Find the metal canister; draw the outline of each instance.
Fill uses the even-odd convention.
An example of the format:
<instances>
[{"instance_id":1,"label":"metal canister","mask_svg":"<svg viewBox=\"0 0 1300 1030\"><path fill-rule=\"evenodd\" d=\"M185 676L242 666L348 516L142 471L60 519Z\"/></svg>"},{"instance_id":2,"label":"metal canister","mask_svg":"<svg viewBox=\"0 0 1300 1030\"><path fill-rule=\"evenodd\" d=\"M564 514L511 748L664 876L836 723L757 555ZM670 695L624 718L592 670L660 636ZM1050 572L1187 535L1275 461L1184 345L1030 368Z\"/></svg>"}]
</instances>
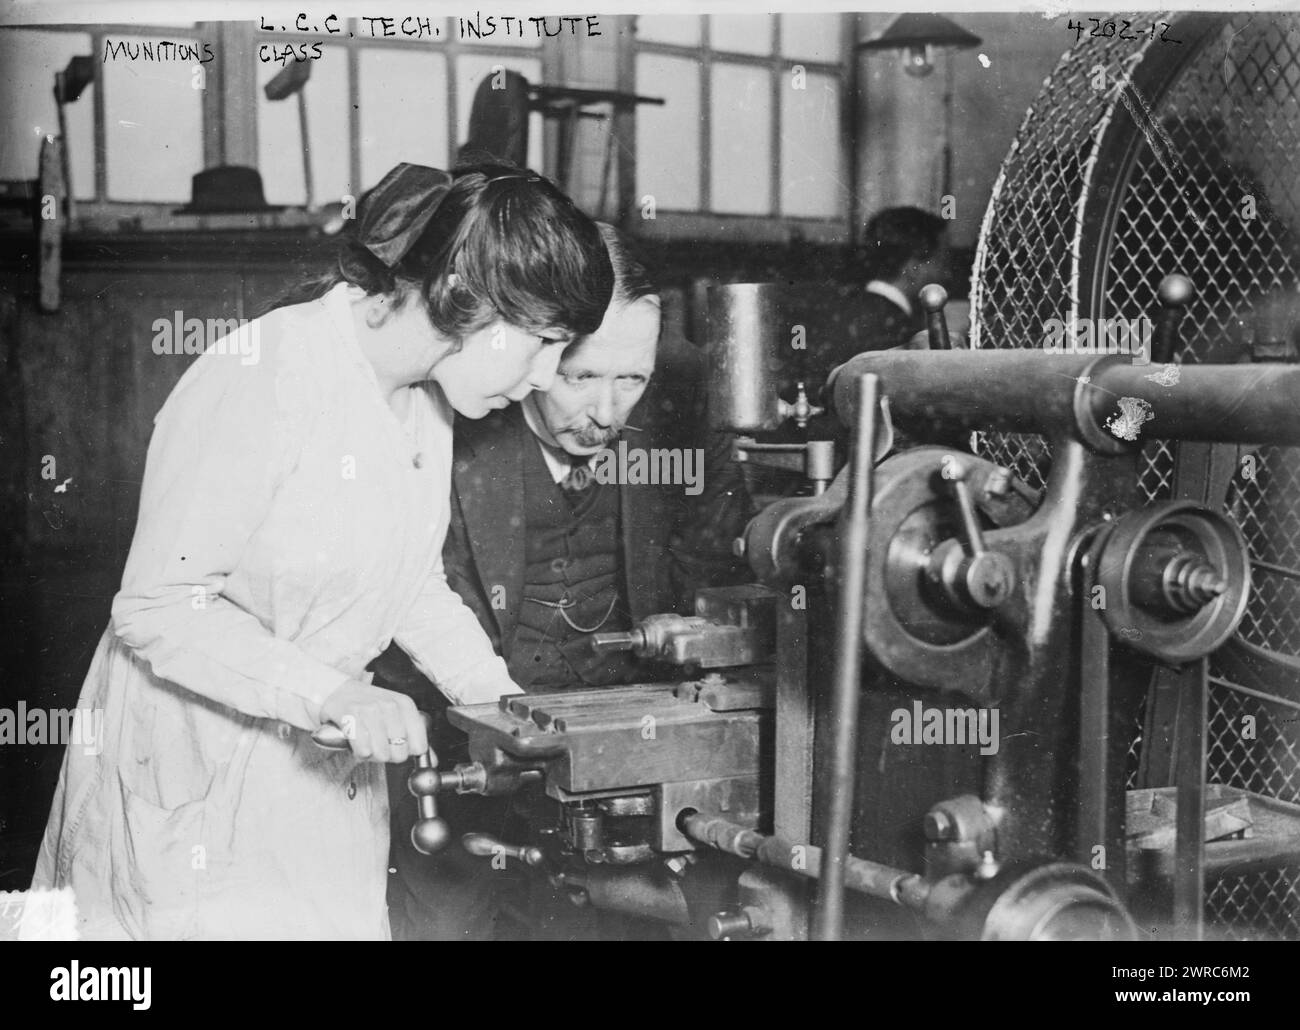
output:
<instances>
[{"instance_id":1,"label":"metal canister","mask_svg":"<svg viewBox=\"0 0 1300 1030\"><path fill-rule=\"evenodd\" d=\"M715 285L709 291L709 340L707 350L709 369L709 424L714 429L737 432L768 431L777 428L781 421L777 388L776 362L782 331L778 309L776 285L768 282Z\"/></svg>"}]
</instances>

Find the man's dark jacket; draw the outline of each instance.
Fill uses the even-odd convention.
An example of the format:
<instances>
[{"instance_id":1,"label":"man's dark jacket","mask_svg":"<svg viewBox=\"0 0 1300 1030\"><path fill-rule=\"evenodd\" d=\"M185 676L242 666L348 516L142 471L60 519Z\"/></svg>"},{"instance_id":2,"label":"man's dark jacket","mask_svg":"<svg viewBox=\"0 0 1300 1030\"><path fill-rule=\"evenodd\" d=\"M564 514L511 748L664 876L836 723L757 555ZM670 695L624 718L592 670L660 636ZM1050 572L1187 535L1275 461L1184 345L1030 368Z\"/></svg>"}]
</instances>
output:
<instances>
[{"instance_id":1,"label":"man's dark jacket","mask_svg":"<svg viewBox=\"0 0 1300 1030\"><path fill-rule=\"evenodd\" d=\"M888 298L866 291L862 286L841 286L832 288L833 301L821 304L807 304L796 312L807 324L808 343L800 376L807 382L810 396L816 396L832 370L858 354L901 346L925 326L918 313L909 314Z\"/></svg>"},{"instance_id":2,"label":"man's dark jacket","mask_svg":"<svg viewBox=\"0 0 1300 1030\"><path fill-rule=\"evenodd\" d=\"M620 500L621 569L632 622L661 611L689 610L690 596L697 586L742 581L744 577L731 553L732 540L743 531L747 500L740 475L725 462L729 445L722 437L694 438L682 432L689 420L678 416L675 405L655 410L664 400L648 391L632 414L621 438L629 449L702 448L705 452L702 493L694 497L685 494L684 485L617 484ZM451 521L443 559L449 584L475 613L500 654L507 654L516 630L525 577L524 460L533 460L539 445L517 405L478 421L456 423Z\"/></svg>"},{"instance_id":3,"label":"man's dark jacket","mask_svg":"<svg viewBox=\"0 0 1300 1030\"><path fill-rule=\"evenodd\" d=\"M684 484L607 486L620 492L621 565L631 621L673 610L689 614L692 594L697 587L739 583L753 579L744 563L733 556L732 546L752 512L740 469L730 460L730 438L705 430L698 361L680 362L661 380L658 374L631 413L620 439L631 448L704 449L702 493L687 496ZM499 654L509 655L524 591L525 561L524 460L532 460L539 445L517 404L477 420L458 418L455 423L450 526L442 555L448 582L477 616ZM408 692L426 710L440 709L445 703L394 645L374 664L376 684Z\"/></svg>"}]
</instances>

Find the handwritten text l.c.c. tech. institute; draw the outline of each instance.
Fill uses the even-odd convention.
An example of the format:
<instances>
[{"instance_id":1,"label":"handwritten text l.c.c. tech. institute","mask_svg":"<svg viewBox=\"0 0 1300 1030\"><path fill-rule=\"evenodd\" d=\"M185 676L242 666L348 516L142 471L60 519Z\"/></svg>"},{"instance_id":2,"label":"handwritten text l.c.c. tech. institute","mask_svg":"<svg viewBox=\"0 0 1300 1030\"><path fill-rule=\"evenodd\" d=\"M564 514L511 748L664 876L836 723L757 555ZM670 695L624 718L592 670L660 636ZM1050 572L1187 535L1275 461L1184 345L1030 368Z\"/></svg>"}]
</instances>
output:
<instances>
[{"instance_id":1,"label":"handwritten text l.c.c. tech. institute","mask_svg":"<svg viewBox=\"0 0 1300 1030\"><path fill-rule=\"evenodd\" d=\"M344 18L331 14L318 20L301 13L294 19L268 20L265 15L259 19L258 27L261 31L329 36L424 39L437 38L453 33L461 39L482 39L495 38L532 39L550 38L564 35L593 37L602 35L598 16L531 16L488 14L477 11L470 17L454 17L450 30L444 27L442 18L414 16L395 17L383 16L360 16L355 19L355 33Z\"/></svg>"}]
</instances>

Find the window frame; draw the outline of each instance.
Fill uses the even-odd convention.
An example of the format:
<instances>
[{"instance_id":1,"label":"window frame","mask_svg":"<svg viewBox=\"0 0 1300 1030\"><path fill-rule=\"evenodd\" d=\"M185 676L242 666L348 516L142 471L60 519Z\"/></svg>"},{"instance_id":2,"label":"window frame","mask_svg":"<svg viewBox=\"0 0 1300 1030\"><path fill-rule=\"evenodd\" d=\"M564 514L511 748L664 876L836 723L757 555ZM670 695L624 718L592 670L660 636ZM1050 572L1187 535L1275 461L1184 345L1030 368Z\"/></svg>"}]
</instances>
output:
<instances>
[{"instance_id":1,"label":"window frame","mask_svg":"<svg viewBox=\"0 0 1300 1030\"><path fill-rule=\"evenodd\" d=\"M747 240L766 242L799 238L828 243L849 243L852 237L853 185L840 200L840 212L831 218L783 214L781 210L782 168L781 124L784 78L795 65L801 65L809 75L829 76L839 81L839 124L853 116L855 15L839 14L839 59L837 63L782 55L782 12L769 13L774 18L771 54L758 55L715 48L712 44L712 22L710 14L692 15L700 20L700 44L690 45L643 40L636 34L637 16L629 16L631 44L627 49L630 81L636 83L637 58L643 54L693 60L699 67L700 210L656 208L655 218L637 220L637 231L649 237L725 240L742 233ZM762 68L768 72L770 85L770 116L769 193L770 215L746 215L712 212L712 67L716 63ZM835 140L842 176L851 177L852 144L841 131ZM637 93L654 92L649 85L636 84ZM836 17L835 12L825 12L825 17ZM637 152L638 164L644 156Z\"/></svg>"},{"instance_id":2,"label":"window frame","mask_svg":"<svg viewBox=\"0 0 1300 1030\"><path fill-rule=\"evenodd\" d=\"M197 21L190 26L114 22L86 24L74 23L15 23L4 27L16 31L38 31L68 35L90 36L94 76L92 84L92 134L94 181L93 197L76 198L78 218L105 215L118 219L134 215L138 216L175 207L176 201L158 201L154 202L113 200L108 197L107 136L103 68L104 41L106 37L129 36L161 39L195 39L201 47L208 43L219 56L219 23ZM209 134L212 114L206 95L200 98L200 122L198 128L201 150Z\"/></svg>"},{"instance_id":3,"label":"window frame","mask_svg":"<svg viewBox=\"0 0 1300 1030\"><path fill-rule=\"evenodd\" d=\"M840 131L836 141L839 166L851 185L834 218L781 214L781 90L792 66L801 64L809 74L830 76L839 82L839 124L856 117L855 14L826 12L840 21L839 63L781 55L782 20L774 14L771 54L758 55L713 48L711 16L700 14L700 44L686 45L639 40L635 32L637 15L617 15L616 75L621 88L635 91L637 58L642 52L696 61L700 94L700 210L660 209L653 220L638 218L637 163L646 157L635 152L635 111L615 114L614 132L628 161L619 161L618 203L626 229L649 238L788 242L798 239L831 244L852 243L857 191L853 188L853 143ZM540 60L542 81L558 80L563 70L564 50L544 38L535 46L462 41L454 30L455 16L430 16L443 27L442 36L431 40L376 36L358 30L361 18L347 17L339 33L332 36L261 30L257 21L197 21L191 26L120 23L23 23L10 28L89 35L96 64L93 95L94 197L77 200L77 230L188 231L196 226L188 220L179 224L171 216L175 201L119 201L107 197L107 134L101 57L106 37L126 35L161 38L189 38L212 46L217 58L204 66L208 77L201 101L200 127L204 167L235 163L258 168L257 46L262 43L320 42L347 49L349 85L348 139L350 180L359 184L361 165L358 60L364 48L406 49L442 53L447 60L448 161L457 147L457 57L464 54ZM771 83L769 215L737 215L710 211L712 166L711 141L712 67L717 62L766 69ZM255 217L262 228L293 228L312 225L312 217L300 203ZM555 177L554 132L544 123L541 134L542 173ZM220 227L222 216L197 216L205 227ZM234 216L246 228L248 216Z\"/></svg>"}]
</instances>

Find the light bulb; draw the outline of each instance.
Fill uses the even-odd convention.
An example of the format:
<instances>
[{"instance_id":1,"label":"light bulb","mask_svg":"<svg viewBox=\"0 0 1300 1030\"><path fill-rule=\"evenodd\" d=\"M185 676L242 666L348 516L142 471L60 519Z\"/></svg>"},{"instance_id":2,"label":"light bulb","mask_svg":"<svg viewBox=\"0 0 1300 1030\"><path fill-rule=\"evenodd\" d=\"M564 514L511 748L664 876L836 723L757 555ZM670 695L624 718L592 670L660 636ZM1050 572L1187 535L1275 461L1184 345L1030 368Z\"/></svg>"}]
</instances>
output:
<instances>
[{"instance_id":1,"label":"light bulb","mask_svg":"<svg viewBox=\"0 0 1300 1030\"><path fill-rule=\"evenodd\" d=\"M908 48L904 60L904 70L908 75L919 78L929 75L934 69L929 46L914 46Z\"/></svg>"}]
</instances>

